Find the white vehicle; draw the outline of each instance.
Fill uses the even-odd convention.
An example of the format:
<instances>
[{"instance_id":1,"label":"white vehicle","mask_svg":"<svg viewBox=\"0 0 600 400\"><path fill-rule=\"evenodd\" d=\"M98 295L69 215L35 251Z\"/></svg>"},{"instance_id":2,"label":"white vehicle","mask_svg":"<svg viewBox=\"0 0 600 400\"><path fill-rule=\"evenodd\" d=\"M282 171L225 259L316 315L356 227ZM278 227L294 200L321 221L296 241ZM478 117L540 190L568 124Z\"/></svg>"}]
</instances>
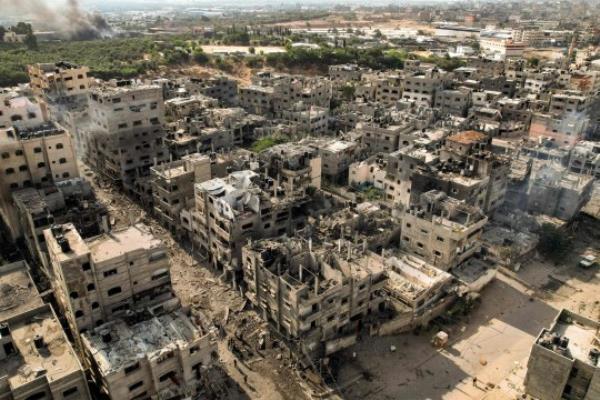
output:
<instances>
[{"instance_id":1,"label":"white vehicle","mask_svg":"<svg viewBox=\"0 0 600 400\"><path fill-rule=\"evenodd\" d=\"M582 256L579 262L579 266L583 268L590 268L596 265L597 261L597 257L594 255L589 254Z\"/></svg>"}]
</instances>

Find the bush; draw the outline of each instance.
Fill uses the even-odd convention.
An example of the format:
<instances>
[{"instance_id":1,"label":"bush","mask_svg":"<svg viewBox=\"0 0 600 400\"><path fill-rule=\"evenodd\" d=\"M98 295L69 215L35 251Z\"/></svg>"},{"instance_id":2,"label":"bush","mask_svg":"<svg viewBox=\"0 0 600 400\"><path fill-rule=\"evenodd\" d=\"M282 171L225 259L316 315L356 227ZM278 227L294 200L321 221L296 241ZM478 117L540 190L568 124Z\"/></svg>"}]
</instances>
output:
<instances>
[{"instance_id":1,"label":"bush","mask_svg":"<svg viewBox=\"0 0 600 400\"><path fill-rule=\"evenodd\" d=\"M289 140L285 137L277 136L278 137L272 136L266 136L259 139L252 145L251 150L254 152L259 153L273 146L287 142Z\"/></svg>"},{"instance_id":2,"label":"bush","mask_svg":"<svg viewBox=\"0 0 600 400\"><path fill-rule=\"evenodd\" d=\"M199 64L205 64L209 62L210 61L209 56L201 49L203 48L197 48L192 52L192 57L195 62Z\"/></svg>"}]
</instances>

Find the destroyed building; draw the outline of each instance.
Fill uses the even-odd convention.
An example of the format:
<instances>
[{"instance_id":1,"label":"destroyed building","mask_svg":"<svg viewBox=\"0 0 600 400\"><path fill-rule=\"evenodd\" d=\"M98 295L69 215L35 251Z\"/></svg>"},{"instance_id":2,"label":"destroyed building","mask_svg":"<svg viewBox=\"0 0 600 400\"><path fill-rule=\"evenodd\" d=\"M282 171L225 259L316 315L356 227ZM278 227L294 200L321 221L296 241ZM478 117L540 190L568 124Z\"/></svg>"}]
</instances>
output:
<instances>
[{"instance_id":1,"label":"destroyed building","mask_svg":"<svg viewBox=\"0 0 600 400\"><path fill-rule=\"evenodd\" d=\"M91 399L84 370L76 354L62 328L60 322L51 306L44 303L29 274L27 264L23 261L0 266L0 290L2 294L0 301L0 400L31 399L76 399L80 400Z\"/></svg>"},{"instance_id":2,"label":"destroyed building","mask_svg":"<svg viewBox=\"0 0 600 400\"><path fill-rule=\"evenodd\" d=\"M56 224L72 223L84 239L109 231L110 225L108 209L104 205L97 201L89 183L81 178L72 178L39 189L31 188L22 189L13 194L13 200L17 210L21 230L30 255L42 266L47 274L49 269L45 239L43 231Z\"/></svg>"},{"instance_id":3,"label":"destroyed building","mask_svg":"<svg viewBox=\"0 0 600 400\"><path fill-rule=\"evenodd\" d=\"M238 98L238 82L235 80L223 75L217 76L193 77L185 81L183 85L187 92L191 95L204 95L216 99L224 105L227 106L236 106Z\"/></svg>"},{"instance_id":4,"label":"destroyed building","mask_svg":"<svg viewBox=\"0 0 600 400\"><path fill-rule=\"evenodd\" d=\"M311 198L305 194L299 195L300 186L296 185L293 193L287 192L271 178L264 178L249 169L232 173L224 179L217 178L195 185L195 209L191 212L190 230L189 234L195 246L195 250L208 257L214 268L231 272L233 279L241 272L241 250L247 240L291 234L297 229L304 227L308 213L306 206Z\"/></svg>"},{"instance_id":5,"label":"destroyed building","mask_svg":"<svg viewBox=\"0 0 600 400\"><path fill-rule=\"evenodd\" d=\"M196 153L185 156L180 160L167 163L151 168L154 211L161 224L177 234L181 234L181 210L193 207L194 197L194 184L211 180L211 160L209 156Z\"/></svg>"},{"instance_id":6,"label":"destroyed building","mask_svg":"<svg viewBox=\"0 0 600 400\"><path fill-rule=\"evenodd\" d=\"M319 136L326 134L329 128L329 108L314 106L299 102L290 107L283 110L277 113L278 117L285 121L289 121L297 125L297 130L307 133L308 135Z\"/></svg>"},{"instance_id":7,"label":"destroyed building","mask_svg":"<svg viewBox=\"0 0 600 400\"><path fill-rule=\"evenodd\" d=\"M326 178L330 181L338 183L344 183L347 181L349 165L358 160L362 157L363 151L361 145L357 142L347 140L329 139L321 139L307 142L312 147L318 149L321 159L321 172L322 178Z\"/></svg>"},{"instance_id":8,"label":"destroyed building","mask_svg":"<svg viewBox=\"0 0 600 400\"><path fill-rule=\"evenodd\" d=\"M385 294L387 308L392 311L391 318L382 319L372 328L371 333L381 335L395 334L408 331L427 324L432 319L438 316L450 306L456 298L452 276L417 257L402 253L396 256L390 257L385 261L385 268L387 279L383 290Z\"/></svg>"},{"instance_id":9,"label":"destroyed building","mask_svg":"<svg viewBox=\"0 0 600 400\"><path fill-rule=\"evenodd\" d=\"M480 238L482 230L488 219L478 207L470 206L439 191L432 190L421 195L420 202L413 205L405 212L402 218L401 241L401 249L418 256L428 261L440 269L448 270L458 265L481 249Z\"/></svg>"},{"instance_id":10,"label":"destroyed building","mask_svg":"<svg viewBox=\"0 0 600 400\"><path fill-rule=\"evenodd\" d=\"M218 101L213 98L201 95L192 95L187 97L177 97L169 99L165 101L165 111L167 116L176 119L180 119L199 114L204 110L208 108L218 108Z\"/></svg>"},{"instance_id":11,"label":"destroyed building","mask_svg":"<svg viewBox=\"0 0 600 400\"><path fill-rule=\"evenodd\" d=\"M0 211L5 224L9 229L13 239L19 238L22 234L12 198L12 193L20 189L31 187L40 187L80 176L69 133L58 124L51 122L46 124L28 129L11 128L0 131Z\"/></svg>"},{"instance_id":12,"label":"destroyed building","mask_svg":"<svg viewBox=\"0 0 600 400\"><path fill-rule=\"evenodd\" d=\"M487 213L497 208L503 203L507 188L507 176L510 169L509 159L492 153L489 146L490 140L488 136L479 132L471 131L466 131L446 137L445 143L439 154L439 162L434 165L426 165L413 172L410 179L411 201L415 201L420 194L432 189L441 190L453 197L482 208ZM406 166L406 162L401 167Z\"/></svg>"},{"instance_id":13,"label":"destroyed building","mask_svg":"<svg viewBox=\"0 0 600 400\"><path fill-rule=\"evenodd\" d=\"M331 81L318 77L311 78L303 76L280 74L264 71L253 76L251 84L239 88L239 104L250 113L271 117L281 115L284 111L293 109L297 103L303 103L309 108L316 107L317 109L324 108L329 109L332 92Z\"/></svg>"},{"instance_id":14,"label":"destroyed building","mask_svg":"<svg viewBox=\"0 0 600 400\"><path fill-rule=\"evenodd\" d=\"M522 179L512 180L507 191L506 202L508 207L517 208L535 214L543 214L563 220L570 221L589 200L593 186L593 178L589 176L576 174L568 171L563 166L536 160L529 170L525 170L526 175Z\"/></svg>"},{"instance_id":15,"label":"destroyed building","mask_svg":"<svg viewBox=\"0 0 600 400\"><path fill-rule=\"evenodd\" d=\"M163 244L151 234L148 227L140 224L85 240L81 237L72 224L54 226L44 232L51 264L51 278L57 301L72 333L84 332L123 315L132 310L142 309L174 298L171 286L169 259Z\"/></svg>"},{"instance_id":16,"label":"destroyed building","mask_svg":"<svg viewBox=\"0 0 600 400\"><path fill-rule=\"evenodd\" d=\"M213 152L225 150L229 151L234 148L251 142L255 134L255 130L264 125L264 118L256 115L249 114L241 108L215 108L203 109L202 111L169 124L169 130L163 141L169 150L170 155L175 159L180 159L183 155L198 152Z\"/></svg>"},{"instance_id":17,"label":"destroyed building","mask_svg":"<svg viewBox=\"0 0 600 400\"><path fill-rule=\"evenodd\" d=\"M263 163L262 167L268 176L273 179L275 186L283 189L287 196L302 196L309 190L316 190L321 189L321 175L322 161L318 151L308 145L292 143L284 143L272 147L260 153L259 158Z\"/></svg>"},{"instance_id":18,"label":"destroyed building","mask_svg":"<svg viewBox=\"0 0 600 400\"><path fill-rule=\"evenodd\" d=\"M47 98L53 101L62 102L68 100L69 97L80 96L85 96L90 88L91 80L88 76L89 68L85 66L81 66L67 62L62 61L55 63L43 63L33 64L28 66L28 72L31 83L31 87L34 93L41 98Z\"/></svg>"},{"instance_id":19,"label":"destroyed building","mask_svg":"<svg viewBox=\"0 0 600 400\"><path fill-rule=\"evenodd\" d=\"M360 141L372 154L380 152L392 152L398 150L402 144L402 146L408 145L414 137L410 134L414 131L415 127L413 123L408 122L408 123L401 125L378 126L373 124L361 124L357 126L357 131L360 133L361 137Z\"/></svg>"},{"instance_id":20,"label":"destroyed building","mask_svg":"<svg viewBox=\"0 0 600 400\"><path fill-rule=\"evenodd\" d=\"M532 347L527 366L527 374L525 378L525 390L529 395L546 400L558 400L566 398L580 400L591 400L600 397L600 349L597 339L600 327L600 323L586 318L573 312L562 309L549 328L541 331Z\"/></svg>"},{"instance_id":21,"label":"destroyed building","mask_svg":"<svg viewBox=\"0 0 600 400\"><path fill-rule=\"evenodd\" d=\"M208 383L207 372L212 366L217 349L214 333L206 327L193 323L180 310L154 315L148 319L138 322L129 318L118 319L106 323L83 334L82 339L86 362L90 368L92 378L98 388L112 400L119 400L149 398L195 398L204 394L204 386Z\"/></svg>"},{"instance_id":22,"label":"destroyed building","mask_svg":"<svg viewBox=\"0 0 600 400\"><path fill-rule=\"evenodd\" d=\"M383 304L383 297L377 295L385 284L381 258L374 255L366 256L352 256L350 246L346 257L346 250L313 252L310 245L306 246L300 241L290 239L281 241L264 240L251 242L242 249L244 277L247 288L246 295L264 319L270 322L276 330L290 340L298 341L301 353L310 358L333 353L356 342L357 330L361 325L361 320L378 311Z\"/></svg>"},{"instance_id":23,"label":"destroyed building","mask_svg":"<svg viewBox=\"0 0 600 400\"><path fill-rule=\"evenodd\" d=\"M87 136L89 153L86 159L98 173L124 188L127 193L147 202L151 201L151 190L148 178L151 166L169 159L168 151L163 147L164 130L163 126L165 114L161 88L159 86L143 85L129 81L122 81L93 88L90 94L91 126Z\"/></svg>"},{"instance_id":24,"label":"destroyed building","mask_svg":"<svg viewBox=\"0 0 600 400\"><path fill-rule=\"evenodd\" d=\"M598 180L600 177L600 143L589 141L582 141L577 143L571 151L569 159L569 169L575 173L593 176Z\"/></svg>"},{"instance_id":25,"label":"destroyed building","mask_svg":"<svg viewBox=\"0 0 600 400\"><path fill-rule=\"evenodd\" d=\"M11 89L0 89L0 129L6 129L14 126L18 128L32 128L41 125L47 121L48 117L48 111L46 105L27 93Z\"/></svg>"},{"instance_id":26,"label":"destroyed building","mask_svg":"<svg viewBox=\"0 0 600 400\"><path fill-rule=\"evenodd\" d=\"M363 202L356 205L322 216L313 224L307 225L308 236L316 242L323 240L334 242L342 239L362 246L364 251L369 250L379 254L385 249L392 247L397 243L400 232L400 224L398 220L391 216L390 212L370 202Z\"/></svg>"}]
</instances>

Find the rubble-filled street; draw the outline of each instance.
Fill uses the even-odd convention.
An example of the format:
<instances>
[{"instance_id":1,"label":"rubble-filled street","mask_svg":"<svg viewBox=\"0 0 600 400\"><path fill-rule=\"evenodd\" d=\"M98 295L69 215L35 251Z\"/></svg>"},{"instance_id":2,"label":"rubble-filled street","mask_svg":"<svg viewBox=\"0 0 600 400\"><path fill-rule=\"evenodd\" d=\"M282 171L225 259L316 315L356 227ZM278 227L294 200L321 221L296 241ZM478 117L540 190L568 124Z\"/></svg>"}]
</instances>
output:
<instances>
[{"instance_id":1,"label":"rubble-filled street","mask_svg":"<svg viewBox=\"0 0 600 400\"><path fill-rule=\"evenodd\" d=\"M139 206L121 192L91 172L88 167L83 167L86 177L93 185L100 201L108 207L112 225L116 228L142 222L150 227L152 233L166 245L171 263L171 275L173 287L182 303L194 315L195 310L202 310L216 325L221 327L218 346L220 361L227 375L216 375L221 381L215 382L213 390L218 399L250 399L283 400L300 399L305 397L287 350L282 343L277 347L259 350L258 342L261 334L268 332L268 327L254 311L250 310L247 301L204 264L195 260L185 248Z\"/></svg>"},{"instance_id":2,"label":"rubble-filled street","mask_svg":"<svg viewBox=\"0 0 600 400\"><path fill-rule=\"evenodd\" d=\"M385 4L375 1L249 1L236 4L187 1L0 0L0 363L0 400L600 400L600 0L540 1L440 1Z\"/></svg>"}]
</instances>

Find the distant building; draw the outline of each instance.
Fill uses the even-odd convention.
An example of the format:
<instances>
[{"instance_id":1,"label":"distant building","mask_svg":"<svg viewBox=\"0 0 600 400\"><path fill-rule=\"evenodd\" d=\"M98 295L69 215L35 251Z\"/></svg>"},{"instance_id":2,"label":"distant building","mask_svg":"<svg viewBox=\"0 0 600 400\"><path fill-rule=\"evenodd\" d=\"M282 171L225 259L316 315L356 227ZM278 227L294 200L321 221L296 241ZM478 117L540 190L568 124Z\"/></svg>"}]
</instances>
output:
<instances>
[{"instance_id":1,"label":"distant building","mask_svg":"<svg viewBox=\"0 0 600 400\"><path fill-rule=\"evenodd\" d=\"M503 60L513 58L521 58L526 47L525 43L520 42L516 42L511 39L487 38L482 37L479 42L480 44L481 52L484 56L493 60Z\"/></svg>"},{"instance_id":2,"label":"distant building","mask_svg":"<svg viewBox=\"0 0 600 400\"><path fill-rule=\"evenodd\" d=\"M27 66L32 89L37 96L59 101L70 97L82 95L87 95L90 85L91 78L88 78L89 68L62 61L57 63L40 63Z\"/></svg>"}]
</instances>

